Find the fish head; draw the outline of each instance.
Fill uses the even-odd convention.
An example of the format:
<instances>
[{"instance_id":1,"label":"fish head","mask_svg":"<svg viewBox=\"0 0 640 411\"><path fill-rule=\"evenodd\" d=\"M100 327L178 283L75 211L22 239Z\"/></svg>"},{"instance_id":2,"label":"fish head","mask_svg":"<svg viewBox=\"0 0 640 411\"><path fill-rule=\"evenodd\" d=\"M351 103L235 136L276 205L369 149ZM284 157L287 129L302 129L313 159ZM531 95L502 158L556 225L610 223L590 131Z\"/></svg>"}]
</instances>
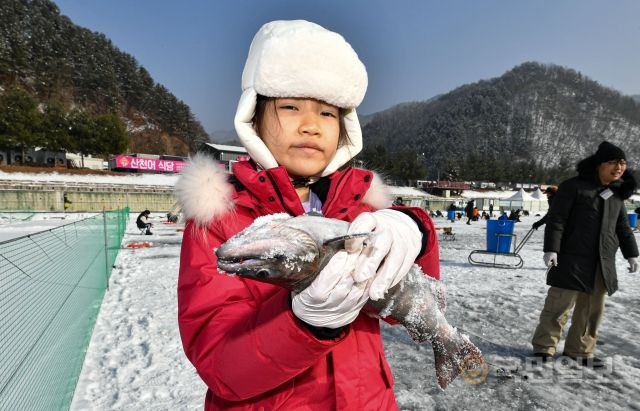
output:
<instances>
[{"instance_id":1,"label":"fish head","mask_svg":"<svg viewBox=\"0 0 640 411\"><path fill-rule=\"evenodd\" d=\"M309 285L317 273L320 261L322 244L318 243L310 231L303 229L304 225L297 223L292 223L295 218L285 214L276 214L268 216L260 217L249 227L231 238L215 251L218 261L218 268L226 273L233 274L284 287L293 291L299 291Z\"/></svg>"}]
</instances>

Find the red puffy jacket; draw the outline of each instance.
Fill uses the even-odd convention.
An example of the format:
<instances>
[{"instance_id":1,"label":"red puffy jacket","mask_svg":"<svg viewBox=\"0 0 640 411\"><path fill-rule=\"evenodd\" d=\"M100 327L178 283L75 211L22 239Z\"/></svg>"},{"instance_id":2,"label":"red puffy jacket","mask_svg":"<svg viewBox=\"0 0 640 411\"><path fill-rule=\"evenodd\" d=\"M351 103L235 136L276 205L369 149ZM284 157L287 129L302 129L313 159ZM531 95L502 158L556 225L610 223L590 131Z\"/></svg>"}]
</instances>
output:
<instances>
[{"instance_id":1,"label":"red puffy jacket","mask_svg":"<svg viewBox=\"0 0 640 411\"><path fill-rule=\"evenodd\" d=\"M232 209L217 214L208 222L192 218L187 224L182 244L178 290L179 326L185 353L209 388L206 396L205 409L260 410L290 409L319 410L378 410L397 409L393 389L393 377L384 355L378 320L361 313L337 340L319 340L303 326L289 308L289 291L276 286L218 273L214 249L233 235L251 224L258 216L282 212L298 216L305 212L284 167L258 171L248 161L234 164L234 189L229 190ZM350 221L362 212L375 210L367 201L368 197L376 198L369 190L374 176L370 171L351 168L331 174L329 188L322 209L324 216ZM421 209L407 208L422 221L428 245L417 261L426 273L439 279L439 262L437 238L430 217ZM195 193L187 200L201 208L207 200L206 193ZM203 181L198 190L214 190L220 188L207 186L211 182ZM183 186L182 195L190 193ZM226 210L218 204L217 210Z\"/></svg>"}]
</instances>

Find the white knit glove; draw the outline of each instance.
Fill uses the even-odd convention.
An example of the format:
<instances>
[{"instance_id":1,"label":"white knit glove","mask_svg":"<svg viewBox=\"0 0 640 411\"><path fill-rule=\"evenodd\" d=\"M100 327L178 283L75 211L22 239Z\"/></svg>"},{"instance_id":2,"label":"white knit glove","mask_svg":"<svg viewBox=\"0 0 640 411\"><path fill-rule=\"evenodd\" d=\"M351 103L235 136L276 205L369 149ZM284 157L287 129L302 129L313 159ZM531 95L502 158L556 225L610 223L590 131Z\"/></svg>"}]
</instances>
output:
<instances>
[{"instance_id":1,"label":"white knit glove","mask_svg":"<svg viewBox=\"0 0 640 411\"><path fill-rule=\"evenodd\" d=\"M422 244L422 234L414 221L409 216L399 211L386 209L370 213L361 213L350 225L348 234L374 232L375 235L365 239L359 238L347 241L345 247L350 255L359 254L353 275L356 282L366 281L373 278L369 290L369 296L373 301L383 298L386 292L403 279L414 263L420 251Z\"/></svg>"},{"instance_id":2,"label":"white knit glove","mask_svg":"<svg viewBox=\"0 0 640 411\"><path fill-rule=\"evenodd\" d=\"M354 258L349 259L347 252L343 250L335 254L316 278L307 288L297 294L292 294L292 309L294 314L303 321L316 327L339 328L354 321L361 309L369 298L367 283L355 283L352 273Z\"/></svg>"},{"instance_id":3,"label":"white knit glove","mask_svg":"<svg viewBox=\"0 0 640 411\"><path fill-rule=\"evenodd\" d=\"M628 259L627 260L629 264L629 268L628 269L630 273L632 273L637 272L639 267L638 264L637 258L633 257Z\"/></svg>"},{"instance_id":4,"label":"white knit glove","mask_svg":"<svg viewBox=\"0 0 640 411\"><path fill-rule=\"evenodd\" d=\"M543 259L546 266L550 268L553 266L557 266L558 262L558 257L556 252L545 252L543 256Z\"/></svg>"}]
</instances>

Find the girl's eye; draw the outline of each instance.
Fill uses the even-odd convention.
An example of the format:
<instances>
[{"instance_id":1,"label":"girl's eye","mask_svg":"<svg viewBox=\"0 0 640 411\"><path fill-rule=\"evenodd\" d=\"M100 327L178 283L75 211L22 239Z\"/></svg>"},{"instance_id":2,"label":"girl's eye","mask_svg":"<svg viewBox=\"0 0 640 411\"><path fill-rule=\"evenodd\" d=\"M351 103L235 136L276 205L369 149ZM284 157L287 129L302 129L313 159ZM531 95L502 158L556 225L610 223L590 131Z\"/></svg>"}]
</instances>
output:
<instances>
[{"instance_id":1,"label":"girl's eye","mask_svg":"<svg viewBox=\"0 0 640 411\"><path fill-rule=\"evenodd\" d=\"M297 110L297 107L293 105L283 105L279 107L282 109L287 110Z\"/></svg>"},{"instance_id":2,"label":"girl's eye","mask_svg":"<svg viewBox=\"0 0 640 411\"><path fill-rule=\"evenodd\" d=\"M322 114L322 116L337 118L337 114L333 112L329 111L323 111Z\"/></svg>"}]
</instances>

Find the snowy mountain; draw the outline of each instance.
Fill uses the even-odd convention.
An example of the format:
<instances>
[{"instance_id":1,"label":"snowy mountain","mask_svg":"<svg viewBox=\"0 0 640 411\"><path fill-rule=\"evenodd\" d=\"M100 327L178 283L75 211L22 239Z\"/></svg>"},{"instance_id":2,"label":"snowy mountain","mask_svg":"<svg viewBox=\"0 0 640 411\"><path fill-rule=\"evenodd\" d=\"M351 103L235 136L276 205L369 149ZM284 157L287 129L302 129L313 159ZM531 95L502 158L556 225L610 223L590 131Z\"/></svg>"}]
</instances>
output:
<instances>
[{"instance_id":1,"label":"snowy mountain","mask_svg":"<svg viewBox=\"0 0 640 411\"><path fill-rule=\"evenodd\" d=\"M576 161L594 151L600 141L605 139L621 146L632 160L632 166L636 168L640 159L640 147L637 143L640 132L640 105L634 99L607 88L571 69L531 62L516 67L500 77L465 85L428 102L406 103L376 114L363 128L369 149L379 144L389 151L411 150L415 153L423 153L430 175L449 169L457 170L460 178L477 178L500 181L516 174L521 178L533 177L538 170L561 169L572 169Z\"/></svg>"}]
</instances>

